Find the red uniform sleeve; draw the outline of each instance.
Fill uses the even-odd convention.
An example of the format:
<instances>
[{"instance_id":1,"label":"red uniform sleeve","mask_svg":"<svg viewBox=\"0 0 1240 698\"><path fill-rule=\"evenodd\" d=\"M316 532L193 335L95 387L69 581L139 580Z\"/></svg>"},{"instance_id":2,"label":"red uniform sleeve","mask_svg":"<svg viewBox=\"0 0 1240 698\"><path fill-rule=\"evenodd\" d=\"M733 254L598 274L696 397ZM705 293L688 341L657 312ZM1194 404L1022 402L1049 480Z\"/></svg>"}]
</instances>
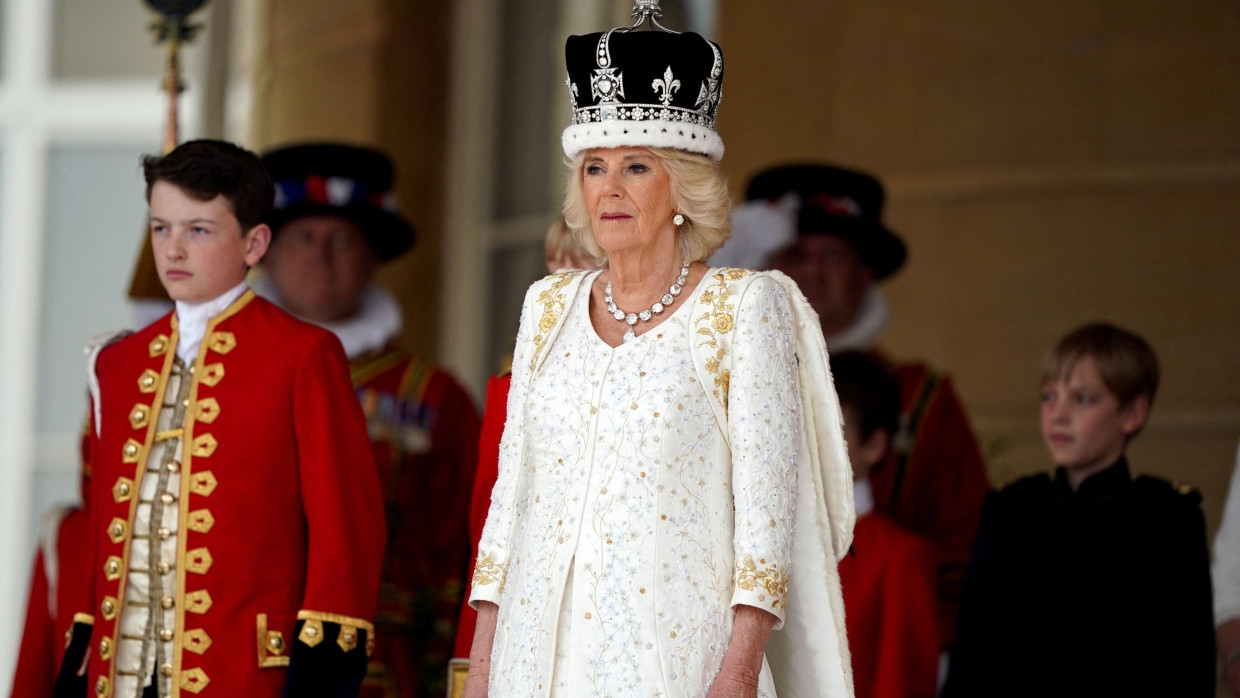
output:
<instances>
[{"instance_id":1,"label":"red uniform sleeve","mask_svg":"<svg viewBox=\"0 0 1240 698\"><path fill-rule=\"evenodd\" d=\"M507 414L507 402L511 379L511 373L493 377L488 382L485 409L478 445L478 456L469 515L470 520L471 558L466 584L467 591L472 579L479 541L485 522L490 503L491 492L498 475L498 456L499 446ZM469 654L478 613L468 605L468 590L462 601L454 652L454 657L467 658Z\"/></svg>"},{"instance_id":2,"label":"red uniform sleeve","mask_svg":"<svg viewBox=\"0 0 1240 698\"><path fill-rule=\"evenodd\" d=\"M24 626L12 691L12 698L45 698L51 694L60 660L64 649L63 642L56 639L49 604L49 588L43 551L40 547L36 555L32 573Z\"/></svg>"},{"instance_id":3,"label":"red uniform sleeve","mask_svg":"<svg viewBox=\"0 0 1240 698\"><path fill-rule=\"evenodd\" d=\"M337 339L324 333L308 344L299 364L293 405L301 495L308 529L308 556L304 599L299 617L342 622L352 619L371 625L376 605L386 537L383 500L364 419L349 376L347 360Z\"/></svg>"}]
</instances>

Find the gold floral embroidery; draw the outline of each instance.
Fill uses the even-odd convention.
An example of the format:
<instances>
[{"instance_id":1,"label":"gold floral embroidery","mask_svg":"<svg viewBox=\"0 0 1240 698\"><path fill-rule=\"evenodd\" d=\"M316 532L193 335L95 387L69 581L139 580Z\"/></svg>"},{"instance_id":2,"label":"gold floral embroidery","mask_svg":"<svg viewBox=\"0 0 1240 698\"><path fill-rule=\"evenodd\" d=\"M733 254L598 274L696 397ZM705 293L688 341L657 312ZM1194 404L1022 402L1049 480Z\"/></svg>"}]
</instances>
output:
<instances>
[{"instance_id":1,"label":"gold floral embroidery","mask_svg":"<svg viewBox=\"0 0 1240 698\"><path fill-rule=\"evenodd\" d=\"M711 308L695 320L696 333L705 337L697 346L713 350L713 355L706 355L705 368L714 378L713 396L727 409L730 383L730 370L721 366L731 347L726 336L735 329L733 298L736 294L730 283L741 280L753 272L749 270L736 268L726 268L712 275L713 282L705 288L698 302Z\"/></svg>"},{"instance_id":2,"label":"gold floral embroidery","mask_svg":"<svg viewBox=\"0 0 1240 698\"><path fill-rule=\"evenodd\" d=\"M789 578L787 571L780 569L774 562L769 563L765 560L759 560L756 564L751 556L746 556L744 561L737 565L734 575L736 587L746 591L758 590L760 594L760 600L765 600L765 596L771 596L771 609L786 610ZM766 565L761 570L758 565Z\"/></svg>"},{"instance_id":3,"label":"gold floral embroidery","mask_svg":"<svg viewBox=\"0 0 1240 698\"><path fill-rule=\"evenodd\" d=\"M494 559L489 553L477 562L473 583L477 586L482 586L499 583L502 592L503 584L504 570Z\"/></svg>"},{"instance_id":4,"label":"gold floral embroidery","mask_svg":"<svg viewBox=\"0 0 1240 698\"><path fill-rule=\"evenodd\" d=\"M529 367L532 371L536 366L548 332L555 327L566 306L564 297L563 288L568 285L579 272L562 272L554 275L555 280L550 287L541 292L535 301L542 305L543 310L538 322L538 334L533 338L534 348Z\"/></svg>"}]
</instances>

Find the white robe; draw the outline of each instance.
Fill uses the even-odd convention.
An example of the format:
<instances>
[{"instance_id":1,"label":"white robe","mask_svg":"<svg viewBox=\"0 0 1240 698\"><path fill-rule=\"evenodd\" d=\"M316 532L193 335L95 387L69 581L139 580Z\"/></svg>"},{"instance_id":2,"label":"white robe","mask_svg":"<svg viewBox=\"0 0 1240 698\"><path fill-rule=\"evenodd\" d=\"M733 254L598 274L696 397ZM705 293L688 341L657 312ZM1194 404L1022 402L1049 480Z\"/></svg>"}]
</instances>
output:
<instances>
[{"instance_id":1,"label":"white robe","mask_svg":"<svg viewBox=\"0 0 1240 698\"><path fill-rule=\"evenodd\" d=\"M591 276L555 275L532 287L523 312L497 480L480 546L472 600L500 604L489 687L492 695L572 695L696 696L704 694L720 667L731 635L732 605L747 604L774 613L782 627L787 607L796 521L807 521L812 532L818 507L808 506L798 513L798 469L806 449L797 352L799 309L783 281L765 273L729 287L713 272L678 302L667 321L630 343L612 349L596 337L587 314ZM771 671L764 665L759 695L775 695ZM846 672L846 650L835 649L836 673ZM811 480L807 498L823 486ZM829 625L816 630L834 636Z\"/></svg>"}]
</instances>

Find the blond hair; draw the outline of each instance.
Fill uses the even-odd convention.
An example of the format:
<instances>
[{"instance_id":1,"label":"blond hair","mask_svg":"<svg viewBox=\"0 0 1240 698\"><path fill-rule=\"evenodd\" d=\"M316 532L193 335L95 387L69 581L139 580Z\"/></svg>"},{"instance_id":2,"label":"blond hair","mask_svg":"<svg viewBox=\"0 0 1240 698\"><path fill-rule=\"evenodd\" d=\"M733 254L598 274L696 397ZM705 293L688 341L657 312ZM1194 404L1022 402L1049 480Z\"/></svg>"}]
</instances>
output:
<instances>
[{"instance_id":1,"label":"blond hair","mask_svg":"<svg viewBox=\"0 0 1240 698\"><path fill-rule=\"evenodd\" d=\"M1040 383L1062 380L1069 375L1077 363L1084 357L1092 358L1104 385L1117 399L1121 407L1126 407L1139 397L1145 397L1152 407L1160 377L1159 362L1154 351L1142 337L1107 323L1090 323L1075 329L1063 337L1047 355L1043 363Z\"/></svg>"},{"instance_id":2,"label":"blond hair","mask_svg":"<svg viewBox=\"0 0 1240 698\"><path fill-rule=\"evenodd\" d=\"M675 211L684 216L685 222L677 227L677 241L684 259L698 261L707 258L722 246L731 234L730 199L726 179L718 162L706 156L669 148L648 148L650 152L661 160L668 170L671 201ZM585 154L585 150L566 162L569 173L567 178L563 217L576 236L580 245L602 265L606 265L607 254L594 239L589 212L582 188L582 177Z\"/></svg>"}]
</instances>

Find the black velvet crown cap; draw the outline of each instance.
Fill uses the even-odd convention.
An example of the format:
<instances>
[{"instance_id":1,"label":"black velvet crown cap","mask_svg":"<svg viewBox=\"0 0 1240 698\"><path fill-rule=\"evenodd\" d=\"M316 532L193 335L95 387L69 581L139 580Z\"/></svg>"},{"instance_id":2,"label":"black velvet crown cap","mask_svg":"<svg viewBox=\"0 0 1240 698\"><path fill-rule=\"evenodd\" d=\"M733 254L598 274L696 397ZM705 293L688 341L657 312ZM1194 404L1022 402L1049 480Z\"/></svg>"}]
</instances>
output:
<instances>
[{"instance_id":1,"label":"black velvet crown cap","mask_svg":"<svg viewBox=\"0 0 1240 698\"><path fill-rule=\"evenodd\" d=\"M627 31L623 28L566 39L567 84L573 111L573 123L562 134L562 145L569 159L588 148L637 146L673 148L706 155L718 161L723 155L723 142L713 127L722 92L723 62L720 46L695 33L676 33L657 31Z\"/></svg>"}]
</instances>

